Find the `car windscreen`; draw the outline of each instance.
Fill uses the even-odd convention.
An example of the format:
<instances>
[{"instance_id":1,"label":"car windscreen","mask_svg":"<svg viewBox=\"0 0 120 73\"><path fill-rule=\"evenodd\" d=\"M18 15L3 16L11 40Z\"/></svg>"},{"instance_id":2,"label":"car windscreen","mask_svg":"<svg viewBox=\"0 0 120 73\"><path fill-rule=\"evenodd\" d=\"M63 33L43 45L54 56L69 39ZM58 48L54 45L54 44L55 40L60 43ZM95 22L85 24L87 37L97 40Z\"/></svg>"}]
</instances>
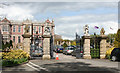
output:
<instances>
[{"instance_id":1,"label":"car windscreen","mask_svg":"<svg viewBox=\"0 0 120 73\"><path fill-rule=\"evenodd\" d=\"M64 48L61 46L57 47L60 48Z\"/></svg>"},{"instance_id":2,"label":"car windscreen","mask_svg":"<svg viewBox=\"0 0 120 73\"><path fill-rule=\"evenodd\" d=\"M75 49L71 47L69 48L68 49L68 50L72 50Z\"/></svg>"}]
</instances>

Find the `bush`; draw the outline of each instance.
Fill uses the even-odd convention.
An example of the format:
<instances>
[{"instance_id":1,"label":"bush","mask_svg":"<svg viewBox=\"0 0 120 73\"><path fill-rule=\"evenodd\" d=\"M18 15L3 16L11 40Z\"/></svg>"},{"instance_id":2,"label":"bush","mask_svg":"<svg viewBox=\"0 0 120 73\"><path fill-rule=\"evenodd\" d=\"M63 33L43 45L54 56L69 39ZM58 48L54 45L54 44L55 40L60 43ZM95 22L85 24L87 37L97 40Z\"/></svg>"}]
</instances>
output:
<instances>
[{"instance_id":1,"label":"bush","mask_svg":"<svg viewBox=\"0 0 120 73\"><path fill-rule=\"evenodd\" d=\"M111 53L114 48L111 48L107 50L106 53L106 59L110 59L110 57Z\"/></svg>"},{"instance_id":2,"label":"bush","mask_svg":"<svg viewBox=\"0 0 120 73\"><path fill-rule=\"evenodd\" d=\"M64 48L68 46L65 42L63 45Z\"/></svg>"},{"instance_id":3,"label":"bush","mask_svg":"<svg viewBox=\"0 0 120 73\"><path fill-rule=\"evenodd\" d=\"M19 49L20 50L12 50L9 52L3 52L2 55L2 65L5 66L9 66L23 63L24 62L28 61L29 55L25 52L24 51Z\"/></svg>"}]
</instances>

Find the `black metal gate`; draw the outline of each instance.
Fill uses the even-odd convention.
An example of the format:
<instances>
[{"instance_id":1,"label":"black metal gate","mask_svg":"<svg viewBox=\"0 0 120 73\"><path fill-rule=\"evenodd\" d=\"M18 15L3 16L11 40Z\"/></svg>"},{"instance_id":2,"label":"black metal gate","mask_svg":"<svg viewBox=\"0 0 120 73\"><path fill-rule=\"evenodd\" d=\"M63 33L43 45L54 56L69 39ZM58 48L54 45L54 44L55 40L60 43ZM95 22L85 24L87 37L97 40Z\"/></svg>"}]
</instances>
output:
<instances>
[{"instance_id":1,"label":"black metal gate","mask_svg":"<svg viewBox=\"0 0 120 73\"><path fill-rule=\"evenodd\" d=\"M31 57L42 57L43 55L42 40L42 36L36 35L31 39L31 41L30 54ZM41 47L40 45L41 43Z\"/></svg>"},{"instance_id":2,"label":"black metal gate","mask_svg":"<svg viewBox=\"0 0 120 73\"><path fill-rule=\"evenodd\" d=\"M92 58L100 58L100 38L94 34L95 35L91 37L90 44L90 53Z\"/></svg>"},{"instance_id":3,"label":"black metal gate","mask_svg":"<svg viewBox=\"0 0 120 73\"><path fill-rule=\"evenodd\" d=\"M53 36L51 34L50 43L50 54L51 58L55 57L53 56L54 54L53 53L54 47L54 43Z\"/></svg>"}]
</instances>

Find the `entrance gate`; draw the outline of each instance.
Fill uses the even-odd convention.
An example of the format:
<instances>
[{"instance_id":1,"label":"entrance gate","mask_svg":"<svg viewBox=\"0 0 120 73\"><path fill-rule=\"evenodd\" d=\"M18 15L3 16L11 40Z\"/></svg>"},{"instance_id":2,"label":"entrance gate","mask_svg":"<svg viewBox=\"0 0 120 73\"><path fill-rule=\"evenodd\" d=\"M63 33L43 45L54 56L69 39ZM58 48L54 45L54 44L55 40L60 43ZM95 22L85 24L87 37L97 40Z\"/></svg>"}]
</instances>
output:
<instances>
[{"instance_id":1,"label":"entrance gate","mask_svg":"<svg viewBox=\"0 0 120 73\"><path fill-rule=\"evenodd\" d=\"M100 58L100 38L98 36L97 37L95 33L94 36L91 38L90 43L91 41L90 46L90 52L91 58Z\"/></svg>"},{"instance_id":2,"label":"entrance gate","mask_svg":"<svg viewBox=\"0 0 120 73\"><path fill-rule=\"evenodd\" d=\"M37 35L35 35L31 40L30 55L32 57L42 57L43 53L42 42L42 37ZM36 31L36 33L37 33L37 32Z\"/></svg>"}]
</instances>

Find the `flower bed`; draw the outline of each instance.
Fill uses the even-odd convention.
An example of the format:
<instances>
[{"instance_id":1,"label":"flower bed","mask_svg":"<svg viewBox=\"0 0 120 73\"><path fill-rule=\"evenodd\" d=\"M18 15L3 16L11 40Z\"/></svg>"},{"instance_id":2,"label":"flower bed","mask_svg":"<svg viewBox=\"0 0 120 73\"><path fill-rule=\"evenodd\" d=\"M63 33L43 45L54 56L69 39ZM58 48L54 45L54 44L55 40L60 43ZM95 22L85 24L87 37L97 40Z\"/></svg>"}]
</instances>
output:
<instances>
[{"instance_id":1,"label":"flower bed","mask_svg":"<svg viewBox=\"0 0 120 73\"><path fill-rule=\"evenodd\" d=\"M9 52L3 52L2 55L2 66L12 66L16 65L21 64L28 61L29 57L29 55L25 52L24 51L19 49L20 50L12 50Z\"/></svg>"}]
</instances>

